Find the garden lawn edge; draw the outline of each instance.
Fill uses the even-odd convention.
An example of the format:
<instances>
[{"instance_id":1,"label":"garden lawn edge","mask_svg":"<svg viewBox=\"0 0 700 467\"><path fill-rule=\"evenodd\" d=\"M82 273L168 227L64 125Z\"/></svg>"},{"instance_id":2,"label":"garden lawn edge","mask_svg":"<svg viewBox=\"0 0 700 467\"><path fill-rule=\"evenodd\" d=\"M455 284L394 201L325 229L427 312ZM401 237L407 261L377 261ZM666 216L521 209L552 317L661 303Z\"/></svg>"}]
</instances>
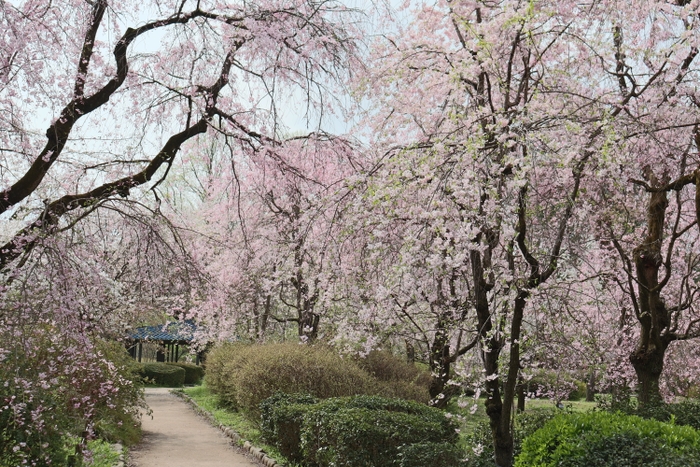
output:
<instances>
[{"instance_id":1,"label":"garden lawn edge","mask_svg":"<svg viewBox=\"0 0 700 467\"><path fill-rule=\"evenodd\" d=\"M248 441L244 439L237 433L226 426L217 422L214 416L208 411L199 406L194 399L180 389L176 389L169 391L189 403L195 412L207 420L212 425L219 428L225 435L249 453L267 467L285 467L284 464L280 464L274 459L270 457L260 448L254 446Z\"/></svg>"},{"instance_id":2,"label":"garden lawn edge","mask_svg":"<svg viewBox=\"0 0 700 467\"><path fill-rule=\"evenodd\" d=\"M125 465L125 450L124 446L120 443L115 443L111 445L111 449L115 452L119 454L119 458L113 466L114 467L124 467Z\"/></svg>"}]
</instances>

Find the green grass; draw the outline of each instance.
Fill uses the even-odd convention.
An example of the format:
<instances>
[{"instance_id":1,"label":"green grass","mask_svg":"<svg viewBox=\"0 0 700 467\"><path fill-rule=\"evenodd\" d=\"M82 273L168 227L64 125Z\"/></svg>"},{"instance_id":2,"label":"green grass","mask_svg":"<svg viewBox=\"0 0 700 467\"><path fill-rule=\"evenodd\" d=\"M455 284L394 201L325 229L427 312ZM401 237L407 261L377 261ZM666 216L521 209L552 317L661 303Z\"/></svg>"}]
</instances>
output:
<instances>
[{"instance_id":1,"label":"green grass","mask_svg":"<svg viewBox=\"0 0 700 467\"><path fill-rule=\"evenodd\" d=\"M99 440L88 441L88 448L92 453L93 460L90 466L93 467L113 467L119 459L120 453L113 450L111 444L105 441Z\"/></svg>"},{"instance_id":2,"label":"green grass","mask_svg":"<svg viewBox=\"0 0 700 467\"><path fill-rule=\"evenodd\" d=\"M279 463L292 466L279 452L275 447L265 443L262 438L257 421L253 421L247 418L242 414L221 406L217 395L213 394L204 382L202 385L183 389L182 391L193 399L199 407L212 414L218 423L230 428L253 445L263 450L268 456L273 458Z\"/></svg>"},{"instance_id":3,"label":"green grass","mask_svg":"<svg viewBox=\"0 0 700 467\"><path fill-rule=\"evenodd\" d=\"M489 421L485 411L485 398L482 397L475 401L473 398L466 398L461 399L468 404L463 408L459 407L456 399L451 401L446 410L460 418L462 433L467 433L473 431L480 423ZM544 410L548 409L555 410L556 406L554 400L544 399L528 399L526 402L526 412L530 410ZM585 412L596 408L596 402L574 401L564 401L563 404L566 409L575 412ZM471 413L472 408L476 403L476 411Z\"/></svg>"}]
</instances>

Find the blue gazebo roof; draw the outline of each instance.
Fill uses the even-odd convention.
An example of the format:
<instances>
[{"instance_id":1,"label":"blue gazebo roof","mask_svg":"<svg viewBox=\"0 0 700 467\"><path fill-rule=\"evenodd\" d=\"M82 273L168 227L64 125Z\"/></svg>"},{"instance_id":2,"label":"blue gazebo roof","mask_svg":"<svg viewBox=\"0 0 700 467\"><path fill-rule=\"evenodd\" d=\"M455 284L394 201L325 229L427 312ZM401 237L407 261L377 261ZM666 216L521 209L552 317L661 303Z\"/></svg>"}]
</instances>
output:
<instances>
[{"instance_id":1,"label":"blue gazebo roof","mask_svg":"<svg viewBox=\"0 0 700 467\"><path fill-rule=\"evenodd\" d=\"M187 320L183 321L177 321L169 322L164 325L148 326L136 328L128 334L128 338L135 341L144 341L177 342L189 342L193 340L194 333L197 327L192 320Z\"/></svg>"}]
</instances>

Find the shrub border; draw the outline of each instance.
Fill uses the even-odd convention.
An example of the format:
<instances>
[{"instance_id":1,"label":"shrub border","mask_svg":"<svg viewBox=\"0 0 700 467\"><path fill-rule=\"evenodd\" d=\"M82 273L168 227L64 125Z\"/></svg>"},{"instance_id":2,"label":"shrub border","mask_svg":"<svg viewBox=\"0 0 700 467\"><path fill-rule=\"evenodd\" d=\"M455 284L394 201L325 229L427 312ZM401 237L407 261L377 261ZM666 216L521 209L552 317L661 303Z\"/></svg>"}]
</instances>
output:
<instances>
[{"instance_id":1,"label":"shrub border","mask_svg":"<svg viewBox=\"0 0 700 467\"><path fill-rule=\"evenodd\" d=\"M270 457L260 448L254 446L248 441L244 439L237 433L228 427L218 423L213 415L201 407L188 395L181 389L175 389L170 392L188 403L196 413L204 418L212 425L219 428L223 433L227 437L234 443L250 453L254 457L267 467L285 467L285 465L279 463L274 459Z\"/></svg>"}]
</instances>

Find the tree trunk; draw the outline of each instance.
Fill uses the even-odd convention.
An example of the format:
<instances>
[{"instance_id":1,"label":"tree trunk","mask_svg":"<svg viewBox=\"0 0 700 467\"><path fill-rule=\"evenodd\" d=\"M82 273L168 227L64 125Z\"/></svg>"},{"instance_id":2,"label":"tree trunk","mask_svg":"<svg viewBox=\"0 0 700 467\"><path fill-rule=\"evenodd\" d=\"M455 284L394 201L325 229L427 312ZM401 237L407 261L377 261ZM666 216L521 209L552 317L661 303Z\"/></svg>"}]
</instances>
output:
<instances>
[{"instance_id":1,"label":"tree trunk","mask_svg":"<svg viewBox=\"0 0 700 467\"><path fill-rule=\"evenodd\" d=\"M641 407L657 404L662 400L659 387L659 382L663 367L665 352L665 348L661 347L638 348L629 358L636 372L638 383L638 401Z\"/></svg>"},{"instance_id":2,"label":"tree trunk","mask_svg":"<svg viewBox=\"0 0 700 467\"><path fill-rule=\"evenodd\" d=\"M661 251L664 235L665 214L669 203L665 190L651 193L647 210L647 234L643 242L633 250L633 254L638 286L638 307L635 311L640 327L639 343L636 349L629 357L638 378L638 400L641 406L651 404L661 400L659 389L659 379L662 371L665 352L668 346L667 336L663 336L671 323L668 310L661 295L664 285L659 283L659 272L663 264L663 256ZM658 180L650 168L645 167L645 176L653 186L663 185L667 180Z\"/></svg>"},{"instance_id":3,"label":"tree trunk","mask_svg":"<svg viewBox=\"0 0 700 467\"><path fill-rule=\"evenodd\" d=\"M516 386L517 398L517 410L520 414L525 411L525 404L526 400L525 395L525 385L523 381L519 381L518 385Z\"/></svg>"},{"instance_id":4,"label":"tree trunk","mask_svg":"<svg viewBox=\"0 0 700 467\"><path fill-rule=\"evenodd\" d=\"M407 362L412 364L415 363L416 358L416 354L415 347L407 338L405 341L406 346L406 350Z\"/></svg>"},{"instance_id":5,"label":"tree trunk","mask_svg":"<svg viewBox=\"0 0 700 467\"><path fill-rule=\"evenodd\" d=\"M586 402L594 402L595 398L596 390L595 386L596 382L596 374L595 370L591 370L588 380L586 384Z\"/></svg>"},{"instance_id":6,"label":"tree trunk","mask_svg":"<svg viewBox=\"0 0 700 467\"><path fill-rule=\"evenodd\" d=\"M480 253L473 250L470 254L472 273L475 286L474 294L477 316L482 343L482 356L486 379L485 383L486 399L485 405L493 440L495 462L498 467L512 467L513 461L513 438L510 428L510 408L504 410L504 404L501 393L501 379L499 375L499 358L503 345L498 333L493 332L494 325L487 295L490 286L487 282L484 273L484 269Z\"/></svg>"},{"instance_id":7,"label":"tree trunk","mask_svg":"<svg viewBox=\"0 0 700 467\"><path fill-rule=\"evenodd\" d=\"M431 405L438 408L445 408L450 398L455 395L456 390L447 386L451 376L451 363L449 338L445 329L445 323L439 318L437 325L437 331L430 350L430 367L432 375L431 382L429 388L429 393L431 400Z\"/></svg>"},{"instance_id":8,"label":"tree trunk","mask_svg":"<svg viewBox=\"0 0 700 467\"><path fill-rule=\"evenodd\" d=\"M316 314L310 311L304 311L300 313L298 321L298 333L301 338L309 342L315 341L318 336L318 328L320 317Z\"/></svg>"}]
</instances>

